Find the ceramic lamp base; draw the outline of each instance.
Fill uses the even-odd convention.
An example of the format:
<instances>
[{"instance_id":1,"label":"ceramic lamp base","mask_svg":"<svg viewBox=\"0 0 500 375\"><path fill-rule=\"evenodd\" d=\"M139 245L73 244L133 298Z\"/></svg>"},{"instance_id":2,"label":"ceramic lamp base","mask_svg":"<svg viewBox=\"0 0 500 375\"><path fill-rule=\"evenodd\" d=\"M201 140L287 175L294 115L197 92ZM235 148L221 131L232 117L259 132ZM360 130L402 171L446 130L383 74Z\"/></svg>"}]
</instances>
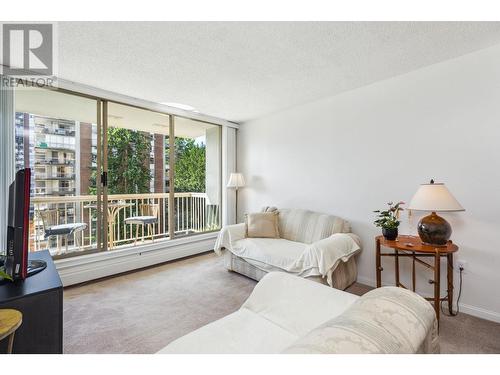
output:
<instances>
[{"instance_id":1,"label":"ceramic lamp base","mask_svg":"<svg viewBox=\"0 0 500 375\"><path fill-rule=\"evenodd\" d=\"M429 215L424 217L419 221L418 226L418 233L423 243L428 245L435 246L446 246L449 239L451 235L452 231L450 224L443 218L437 215L436 212L433 212Z\"/></svg>"}]
</instances>

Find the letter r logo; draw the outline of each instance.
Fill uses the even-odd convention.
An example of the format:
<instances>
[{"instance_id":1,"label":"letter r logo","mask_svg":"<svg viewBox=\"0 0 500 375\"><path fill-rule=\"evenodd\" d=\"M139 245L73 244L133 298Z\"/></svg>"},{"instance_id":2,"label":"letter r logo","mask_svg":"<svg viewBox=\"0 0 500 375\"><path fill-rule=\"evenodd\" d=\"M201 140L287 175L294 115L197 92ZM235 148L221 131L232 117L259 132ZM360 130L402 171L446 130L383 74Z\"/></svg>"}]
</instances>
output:
<instances>
[{"instance_id":1,"label":"letter r logo","mask_svg":"<svg viewBox=\"0 0 500 375\"><path fill-rule=\"evenodd\" d=\"M39 75L48 76L53 75L53 24L3 24L3 73L7 75L18 76L28 76Z\"/></svg>"}]
</instances>

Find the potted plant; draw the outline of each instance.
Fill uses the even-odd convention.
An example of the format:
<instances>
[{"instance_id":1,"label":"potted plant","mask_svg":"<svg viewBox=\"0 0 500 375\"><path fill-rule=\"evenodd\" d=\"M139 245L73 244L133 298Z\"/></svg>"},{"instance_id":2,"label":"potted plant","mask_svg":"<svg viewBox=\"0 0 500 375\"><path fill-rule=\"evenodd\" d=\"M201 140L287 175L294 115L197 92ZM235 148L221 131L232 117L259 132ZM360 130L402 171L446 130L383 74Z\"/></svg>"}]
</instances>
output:
<instances>
[{"instance_id":1,"label":"potted plant","mask_svg":"<svg viewBox=\"0 0 500 375\"><path fill-rule=\"evenodd\" d=\"M387 203L389 207L387 210L375 210L374 213L378 213L377 218L374 222L375 226L382 228L382 233L384 237L388 240L395 240L398 235L398 227L400 224L399 217L400 211L404 210L401 206L405 203L401 201L395 204L392 202Z\"/></svg>"},{"instance_id":2,"label":"potted plant","mask_svg":"<svg viewBox=\"0 0 500 375\"><path fill-rule=\"evenodd\" d=\"M12 278L4 271L4 267L2 266L0 266L0 282L2 279L6 279L12 281Z\"/></svg>"}]
</instances>

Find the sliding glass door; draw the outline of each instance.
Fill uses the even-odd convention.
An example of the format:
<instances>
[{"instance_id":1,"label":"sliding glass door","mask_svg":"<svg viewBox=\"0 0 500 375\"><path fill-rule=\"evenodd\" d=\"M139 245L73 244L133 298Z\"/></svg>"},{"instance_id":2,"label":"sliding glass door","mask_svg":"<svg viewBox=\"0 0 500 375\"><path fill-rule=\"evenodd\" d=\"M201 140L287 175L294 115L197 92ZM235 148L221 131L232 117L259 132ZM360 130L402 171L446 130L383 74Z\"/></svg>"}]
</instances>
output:
<instances>
[{"instance_id":1,"label":"sliding glass door","mask_svg":"<svg viewBox=\"0 0 500 375\"><path fill-rule=\"evenodd\" d=\"M221 132L219 126L112 102L104 103L104 111L106 118L104 122L104 172L107 176L107 183L103 190L103 211L107 218L107 249L114 249L129 246L141 246L154 244L156 242L220 229L221 216Z\"/></svg>"},{"instance_id":2,"label":"sliding glass door","mask_svg":"<svg viewBox=\"0 0 500 375\"><path fill-rule=\"evenodd\" d=\"M217 125L64 91L34 88L16 90L16 146L16 169L32 168L32 207L30 221L30 251L47 250L55 257L75 256L91 252L117 250L132 247L150 246L167 240L218 230L221 224L221 128Z\"/></svg>"},{"instance_id":3,"label":"sliding glass door","mask_svg":"<svg viewBox=\"0 0 500 375\"><path fill-rule=\"evenodd\" d=\"M156 241L170 238L169 215L169 195L167 190L169 165L164 152L169 141L170 131L170 116L168 115L112 102L105 103L106 121L105 125L104 170L107 176L107 185L104 189L104 202L106 206L108 238L107 249L113 249L129 245L136 246L153 243Z\"/></svg>"}]
</instances>

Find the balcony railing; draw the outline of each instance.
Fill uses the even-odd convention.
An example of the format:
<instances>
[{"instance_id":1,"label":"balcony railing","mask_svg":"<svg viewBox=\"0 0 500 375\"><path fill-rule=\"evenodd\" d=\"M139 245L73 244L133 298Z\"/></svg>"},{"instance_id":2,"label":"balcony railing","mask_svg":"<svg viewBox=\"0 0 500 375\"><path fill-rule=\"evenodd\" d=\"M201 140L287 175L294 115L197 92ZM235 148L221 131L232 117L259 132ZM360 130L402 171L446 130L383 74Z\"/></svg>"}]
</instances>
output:
<instances>
[{"instance_id":1,"label":"balcony railing","mask_svg":"<svg viewBox=\"0 0 500 375\"><path fill-rule=\"evenodd\" d=\"M37 130L44 134L58 135L65 136L75 136L75 130L66 129L60 128L48 128L43 125L41 126L37 125Z\"/></svg>"},{"instance_id":2,"label":"balcony railing","mask_svg":"<svg viewBox=\"0 0 500 375\"><path fill-rule=\"evenodd\" d=\"M144 243L170 238L168 214L170 201L168 193L151 193L147 194L126 194L108 195L108 250L126 246L139 246ZM78 238L68 237L68 253L73 253L96 249L97 245L96 233L97 221L97 196L93 195L84 196L44 197L33 197L35 212L31 221L31 251L43 250L48 248L53 255L65 255L66 247L64 236L46 239L45 234L48 224L44 227L40 212L48 210L57 210L58 216L57 224L86 223L88 228L75 234ZM220 206L209 204L206 193L175 193L173 203L174 215L174 236L181 236L215 230L220 227ZM124 219L135 216L141 216L140 208L141 204L151 204L158 205L158 214L157 221L153 224L154 230L148 232L146 224L144 234L141 226L137 234L136 224L127 224Z\"/></svg>"},{"instance_id":3,"label":"balcony railing","mask_svg":"<svg viewBox=\"0 0 500 375\"><path fill-rule=\"evenodd\" d=\"M35 179L40 180L48 180L52 179L57 180L66 180L75 179L75 174L73 173L52 173L48 172L50 173L40 173L36 174Z\"/></svg>"},{"instance_id":4,"label":"balcony railing","mask_svg":"<svg viewBox=\"0 0 500 375\"><path fill-rule=\"evenodd\" d=\"M70 152L74 152L75 150L75 144L73 143L65 143L49 141L37 141L35 146L36 148L47 149L52 149L65 150Z\"/></svg>"},{"instance_id":5,"label":"balcony railing","mask_svg":"<svg viewBox=\"0 0 500 375\"><path fill-rule=\"evenodd\" d=\"M76 190L74 187L58 187L57 189L51 188L41 187L37 187L35 190L35 196L46 195L58 195L60 196L71 195L75 194Z\"/></svg>"},{"instance_id":6,"label":"balcony railing","mask_svg":"<svg viewBox=\"0 0 500 375\"><path fill-rule=\"evenodd\" d=\"M43 159L37 159L35 160L35 164L46 165L63 165L74 166L75 162L74 159L66 159L60 160L56 158L51 159L47 159L41 158Z\"/></svg>"}]
</instances>

